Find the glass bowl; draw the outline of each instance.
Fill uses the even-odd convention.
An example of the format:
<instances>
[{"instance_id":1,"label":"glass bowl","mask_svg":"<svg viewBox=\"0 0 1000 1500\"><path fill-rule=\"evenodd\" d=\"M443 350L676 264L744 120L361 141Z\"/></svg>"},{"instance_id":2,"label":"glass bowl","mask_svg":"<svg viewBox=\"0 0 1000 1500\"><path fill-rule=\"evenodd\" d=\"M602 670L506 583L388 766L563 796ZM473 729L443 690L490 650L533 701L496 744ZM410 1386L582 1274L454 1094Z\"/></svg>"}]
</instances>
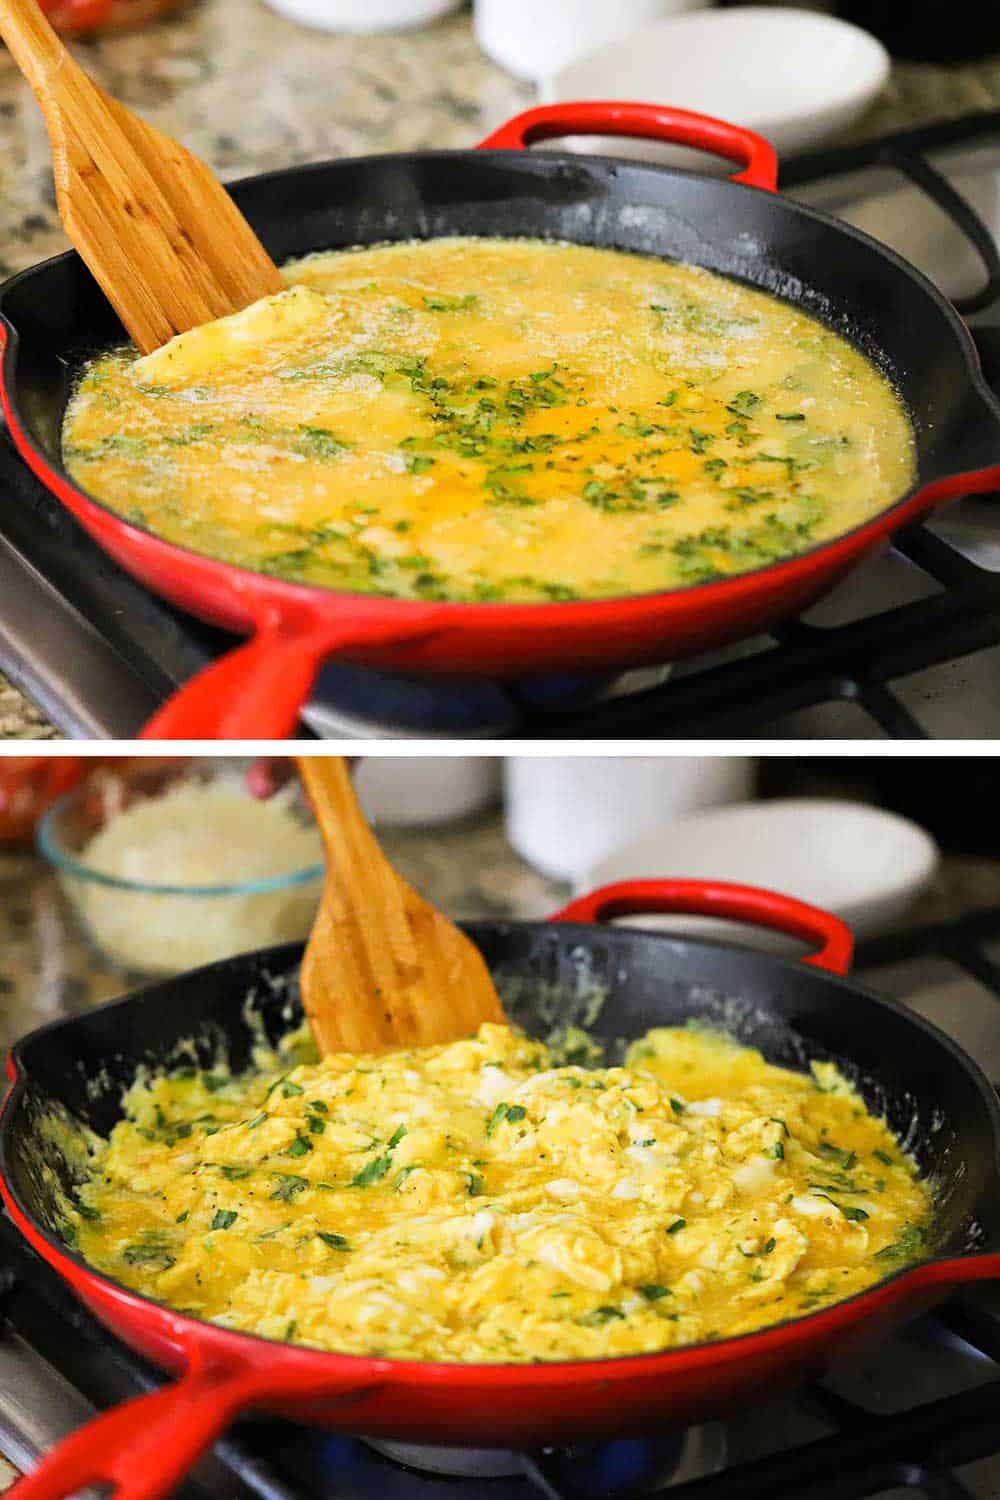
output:
<instances>
[{"instance_id":1,"label":"glass bowl","mask_svg":"<svg viewBox=\"0 0 1000 1500\"><path fill-rule=\"evenodd\" d=\"M250 793L247 776L250 763L228 759L224 762L139 761L121 768L98 770L53 804L38 826L37 848L52 867L84 934L105 962L131 977L173 974L241 952L307 937L318 903L324 870L318 831L297 778L273 795L268 809ZM232 831L233 798L246 797L247 818L283 817L262 832L260 846L276 850L279 841L267 834L280 828L287 837L286 855L295 854L294 867L246 879L247 848L234 861L243 865L244 879L232 879L233 849L226 844L226 811ZM167 807L162 820L144 821L146 827L123 826L129 841L113 858L159 864L166 868L141 877L95 868L86 855L96 839L127 811L143 813L148 804L161 802ZM214 784L229 793L220 812L204 802L196 831L185 834L177 793ZM202 864L197 881L176 878L176 866L196 859ZM218 836L210 832L215 815L220 819ZM316 859L310 857L310 833L314 835ZM107 847L94 857L108 864Z\"/></svg>"}]
</instances>

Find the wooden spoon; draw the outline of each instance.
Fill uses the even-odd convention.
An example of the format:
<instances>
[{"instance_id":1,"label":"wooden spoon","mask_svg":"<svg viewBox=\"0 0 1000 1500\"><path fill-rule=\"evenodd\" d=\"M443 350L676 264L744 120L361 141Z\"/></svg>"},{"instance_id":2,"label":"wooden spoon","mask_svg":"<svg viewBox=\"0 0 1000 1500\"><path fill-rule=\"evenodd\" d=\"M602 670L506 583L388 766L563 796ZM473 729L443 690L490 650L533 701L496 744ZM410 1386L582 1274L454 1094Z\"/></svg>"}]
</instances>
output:
<instances>
[{"instance_id":1,"label":"wooden spoon","mask_svg":"<svg viewBox=\"0 0 1000 1500\"><path fill-rule=\"evenodd\" d=\"M303 1005L322 1056L336 1051L373 1052L456 1041L475 1032L483 1021L503 1023L506 1017L486 966L476 947L450 921L420 897L390 864L366 821L356 797L345 761L340 757L296 757L296 762L319 824L326 855L326 877L320 905L303 960L301 978Z\"/></svg>"},{"instance_id":2,"label":"wooden spoon","mask_svg":"<svg viewBox=\"0 0 1000 1500\"><path fill-rule=\"evenodd\" d=\"M41 106L49 132L58 205L65 231L111 302L137 347L147 354L178 333L239 309L285 287L279 272L222 185L199 159L127 110L92 82L75 62L33 0L0 0L0 33Z\"/></svg>"}]
</instances>

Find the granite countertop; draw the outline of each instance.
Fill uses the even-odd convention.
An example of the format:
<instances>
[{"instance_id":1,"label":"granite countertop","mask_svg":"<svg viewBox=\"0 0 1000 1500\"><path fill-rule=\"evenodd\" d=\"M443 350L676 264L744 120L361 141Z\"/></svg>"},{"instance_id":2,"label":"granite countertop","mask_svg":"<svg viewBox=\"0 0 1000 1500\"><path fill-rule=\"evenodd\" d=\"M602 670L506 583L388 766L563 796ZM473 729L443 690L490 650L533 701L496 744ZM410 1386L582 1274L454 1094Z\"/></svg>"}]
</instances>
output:
<instances>
[{"instance_id":1,"label":"granite countertop","mask_svg":"<svg viewBox=\"0 0 1000 1500\"><path fill-rule=\"evenodd\" d=\"M532 102L534 92L489 63L476 47L467 10L427 29L402 35L351 37L306 30L281 18L258 0L191 0L178 14L135 31L74 45L90 74L125 104L189 146L226 179L309 160L389 150L470 145L512 113ZM0 51L0 274L6 275L66 247L54 205L47 136L35 102L7 56ZM1000 55L964 67L898 64L883 96L853 133L856 138L930 120L1000 106ZM0 676L0 739L54 738L56 734L34 707Z\"/></svg>"},{"instance_id":2,"label":"granite countertop","mask_svg":"<svg viewBox=\"0 0 1000 1500\"><path fill-rule=\"evenodd\" d=\"M33 853L0 853L0 1049L36 1026L124 993L136 983L104 962L84 938L50 868ZM395 866L430 900L453 917L498 917L542 919L570 899L570 887L542 876L519 857L506 842L501 814L493 809L474 818L430 829L381 829L380 838ZM910 924L951 920L977 908L1000 907L1000 860L949 856L944 859L934 882L905 920Z\"/></svg>"},{"instance_id":3,"label":"granite countertop","mask_svg":"<svg viewBox=\"0 0 1000 1500\"><path fill-rule=\"evenodd\" d=\"M101 959L84 935L48 864L33 853L0 853L0 1049L33 1027L125 992L136 982ZM379 838L395 865L420 891L449 914L458 917L495 916L542 918L569 899L569 888L539 875L512 851L505 838L500 814L493 811L473 819L433 829L381 829Z\"/></svg>"}]
</instances>

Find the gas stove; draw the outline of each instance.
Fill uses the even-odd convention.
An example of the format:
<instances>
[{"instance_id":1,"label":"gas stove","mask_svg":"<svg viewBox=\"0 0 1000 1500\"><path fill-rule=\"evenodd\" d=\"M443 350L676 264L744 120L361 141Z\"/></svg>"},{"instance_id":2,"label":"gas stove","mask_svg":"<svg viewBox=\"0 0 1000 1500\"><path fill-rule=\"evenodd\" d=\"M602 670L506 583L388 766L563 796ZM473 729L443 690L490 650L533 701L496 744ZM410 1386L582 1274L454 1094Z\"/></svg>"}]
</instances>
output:
<instances>
[{"instance_id":1,"label":"gas stove","mask_svg":"<svg viewBox=\"0 0 1000 1500\"><path fill-rule=\"evenodd\" d=\"M402 678L334 664L326 666L303 720L308 733L325 737L558 738L652 737L889 738L1000 738L1000 537L995 496L960 501L929 523L912 527L799 621L719 652L615 678L563 677L511 684ZM109 562L30 474L4 438L0 450L0 669L35 700L61 731L73 737L131 737L177 685L232 643L231 639L158 601ZM794 159L782 171L782 189L796 199L838 215L893 246L923 269L968 317L993 389L1000 387L1000 111Z\"/></svg>"},{"instance_id":2,"label":"gas stove","mask_svg":"<svg viewBox=\"0 0 1000 1500\"><path fill-rule=\"evenodd\" d=\"M731 1421L584 1448L521 1453L376 1445L280 1421L244 1421L234 1426L178 1491L183 1500L461 1500L632 1500L669 1494L683 1500L900 1500L909 1492L941 1500L998 1500L1000 1485L1000 1287L961 1295L823 1381L748 1410ZM0 1483L4 1462L21 1473L59 1439L99 1410L155 1386L158 1375L105 1332L0 1215ZM905 1001L957 1038L993 1079L1000 1079L1000 908L861 945L855 972L863 984Z\"/></svg>"}]
</instances>

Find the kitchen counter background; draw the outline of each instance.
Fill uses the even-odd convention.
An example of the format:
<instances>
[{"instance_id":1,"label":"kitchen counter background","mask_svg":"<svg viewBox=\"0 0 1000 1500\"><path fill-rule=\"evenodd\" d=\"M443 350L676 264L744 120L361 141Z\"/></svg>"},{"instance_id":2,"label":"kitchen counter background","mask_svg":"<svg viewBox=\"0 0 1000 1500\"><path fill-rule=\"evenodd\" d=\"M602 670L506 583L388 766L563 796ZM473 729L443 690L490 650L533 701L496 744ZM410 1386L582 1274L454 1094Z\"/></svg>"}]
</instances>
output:
<instances>
[{"instance_id":1,"label":"kitchen counter background","mask_svg":"<svg viewBox=\"0 0 1000 1500\"><path fill-rule=\"evenodd\" d=\"M256 0L194 0L181 13L133 32L77 44L74 49L94 78L130 107L193 149L225 179L304 161L380 151L469 146L509 115L533 102L533 91L489 63L476 48L467 10L425 30L392 36L350 37L311 31L284 20ZM0 51L0 276L66 248L54 204L47 136L37 105L7 56ZM929 120L1000 107L1000 55L961 67L897 64L885 93L853 133L857 138ZM57 733L13 687L0 676L0 739L52 739Z\"/></svg>"},{"instance_id":2,"label":"kitchen counter background","mask_svg":"<svg viewBox=\"0 0 1000 1500\"><path fill-rule=\"evenodd\" d=\"M33 1027L125 992L132 984L100 961L84 940L48 866L32 854L0 854L0 1045L4 1050L17 1037ZM569 887L539 875L513 852L505 840L501 815L494 810L472 819L430 829L381 829L380 838L394 864L429 899L453 917L491 916L540 919L569 900ZM1000 860L963 856L946 856L934 884L910 914L909 923L946 921L978 908L1000 907Z\"/></svg>"}]
</instances>

